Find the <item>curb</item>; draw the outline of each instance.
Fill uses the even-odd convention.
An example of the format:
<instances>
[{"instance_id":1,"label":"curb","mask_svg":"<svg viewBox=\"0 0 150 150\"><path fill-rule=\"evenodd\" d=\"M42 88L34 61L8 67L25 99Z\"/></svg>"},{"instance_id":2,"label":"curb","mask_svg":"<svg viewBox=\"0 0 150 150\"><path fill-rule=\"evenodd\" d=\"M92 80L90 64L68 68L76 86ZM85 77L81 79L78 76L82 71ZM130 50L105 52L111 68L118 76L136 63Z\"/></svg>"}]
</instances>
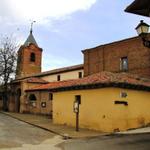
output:
<instances>
[{"instance_id":1,"label":"curb","mask_svg":"<svg viewBox=\"0 0 150 150\"><path fill-rule=\"evenodd\" d=\"M135 135L146 134L150 134L150 131L146 132L142 132L136 133L138 132L134 133L114 133L114 135Z\"/></svg>"},{"instance_id":2,"label":"curb","mask_svg":"<svg viewBox=\"0 0 150 150\"><path fill-rule=\"evenodd\" d=\"M144 134L142 135L150 134L150 132L142 132L140 133L125 133L127 134L123 133L114 133L106 136L128 136L139 135Z\"/></svg>"},{"instance_id":3,"label":"curb","mask_svg":"<svg viewBox=\"0 0 150 150\"><path fill-rule=\"evenodd\" d=\"M29 122L18 118L7 113L1 111L0 113L1 113L8 116L20 121L24 122L35 127L37 127L46 131L48 131L52 133L60 136L63 137L64 140L71 139L72 139L74 138L66 135L63 135L55 131L45 128L35 124Z\"/></svg>"}]
</instances>

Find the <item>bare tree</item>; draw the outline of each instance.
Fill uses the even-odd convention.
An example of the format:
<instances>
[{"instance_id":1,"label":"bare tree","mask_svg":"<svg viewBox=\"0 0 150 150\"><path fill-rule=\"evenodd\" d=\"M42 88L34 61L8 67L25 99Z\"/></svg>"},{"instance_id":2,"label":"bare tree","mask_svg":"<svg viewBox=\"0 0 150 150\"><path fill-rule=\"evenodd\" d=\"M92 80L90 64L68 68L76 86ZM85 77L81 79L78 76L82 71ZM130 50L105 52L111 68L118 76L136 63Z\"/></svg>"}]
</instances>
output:
<instances>
[{"instance_id":1,"label":"bare tree","mask_svg":"<svg viewBox=\"0 0 150 150\"><path fill-rule=\"evenodd\" d=\"M11 80L15 77L16 67L17 54L16 52L17 48L17 44L13 41L13 38L9 37L2 37L0 40L0 81L1 85L3 88L3 110L6 111L8 110L7 102L8 100L8 86Z\"/></svg>"}]
</instances>

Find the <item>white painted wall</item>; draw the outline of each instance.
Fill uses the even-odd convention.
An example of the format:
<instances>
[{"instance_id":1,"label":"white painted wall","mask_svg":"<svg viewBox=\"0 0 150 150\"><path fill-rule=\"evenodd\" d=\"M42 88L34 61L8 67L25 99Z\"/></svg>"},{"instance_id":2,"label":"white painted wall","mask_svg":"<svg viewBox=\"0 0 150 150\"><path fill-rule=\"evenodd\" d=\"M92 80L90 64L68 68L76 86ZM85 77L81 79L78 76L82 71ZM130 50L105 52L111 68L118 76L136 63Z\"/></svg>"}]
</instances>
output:
<instances>
[{"instance_id":1,"label":"white painted wall","mask_svg":"<svg viewBox=\"0 0 150 150\"><path fill-rule=\"evenodd\" d=\"M49 82L57 81L57 76L60 75L60 79L62 79L59 81L74 79L79 79L79 72L82 72L82 78L84 76L84 72L83 69L78 69L80 70L71 71L58 74L48 75L46 75L42 77L41 78Z\"/></svg>"}]
</instances>

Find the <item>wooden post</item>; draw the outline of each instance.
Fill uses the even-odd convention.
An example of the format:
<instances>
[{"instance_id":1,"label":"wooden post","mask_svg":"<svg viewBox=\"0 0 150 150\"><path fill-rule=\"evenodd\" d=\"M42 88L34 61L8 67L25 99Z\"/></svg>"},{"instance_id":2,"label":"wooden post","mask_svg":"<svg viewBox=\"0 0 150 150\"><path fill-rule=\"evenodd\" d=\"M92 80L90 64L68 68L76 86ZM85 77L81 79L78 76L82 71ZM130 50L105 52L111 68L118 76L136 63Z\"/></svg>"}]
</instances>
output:
<instances>
[{"instance_id":1,"label":"wooden post","mask_svg":"<svg viewBox=\"0 0 150 150\"><path fill-rule=\"evenodd\" d=\"M79 129L79 112L80 111L76 112L76 130L78 133Z\"/></svg>"}]
</instances>

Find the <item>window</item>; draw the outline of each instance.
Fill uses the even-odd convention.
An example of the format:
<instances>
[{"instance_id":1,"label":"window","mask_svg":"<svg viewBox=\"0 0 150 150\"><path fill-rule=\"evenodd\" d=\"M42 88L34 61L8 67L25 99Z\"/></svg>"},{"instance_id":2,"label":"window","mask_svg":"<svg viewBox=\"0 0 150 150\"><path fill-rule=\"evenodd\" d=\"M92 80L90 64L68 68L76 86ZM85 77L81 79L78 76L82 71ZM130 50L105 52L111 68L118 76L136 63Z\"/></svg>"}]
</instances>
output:
<instances>
[{"instance_id":1,"label":"window","mask_svg":"<svg viewBox=\"0 0 150 150\"><path fill-rule=\"evenodd\" d=\"M127 71L128 69L128 58L126 57L122 57L120 60L120 70L123 71Z\"/></svg>"},{"instance_id":2,"label":"window","mask_svg":"<svg viewBox=\"0 0 150 150\"><path fill-rule=\"evenodd\" d=\"M29 96L29 100L32 101L36 101L37 100L35 94L30 94Z\"/></svg>"},{"instance_id":3,"label":"window","mask_svg":"<svg viewBox=\"0 0 150 150\"><path fill-rule=\"evenodd\" d=\"M78 72L78 77L81 78L82 78L82 72Z\"/></svg>"},{"instance_id":4,"label":"window","mask_svg":"<svg viewBox=\"0 0 150 150\"><path fill-rule=\"evenodd\" d=\"M35 53L31 53L30 57L30 61L33 62L35 62Z\"/></svg>"},{"instance_id":5,"label":"window","mask_svg":"<svg viewBox=\"0 0 150 150\"><path fill-rule=\"evenodd\" d=\"M53 100L53 93L49 93L49 100Z\"/></svg>"},{"instance_id":6,"label":"window","mask_svg":"<svg viewBox=\"0 0 150 150\"><path fill-rule=\"evenodd\" d=\"M57 81L60 81L61 80L61 76L59 75L57 75Z\"/></svg>"}]
</instances>

